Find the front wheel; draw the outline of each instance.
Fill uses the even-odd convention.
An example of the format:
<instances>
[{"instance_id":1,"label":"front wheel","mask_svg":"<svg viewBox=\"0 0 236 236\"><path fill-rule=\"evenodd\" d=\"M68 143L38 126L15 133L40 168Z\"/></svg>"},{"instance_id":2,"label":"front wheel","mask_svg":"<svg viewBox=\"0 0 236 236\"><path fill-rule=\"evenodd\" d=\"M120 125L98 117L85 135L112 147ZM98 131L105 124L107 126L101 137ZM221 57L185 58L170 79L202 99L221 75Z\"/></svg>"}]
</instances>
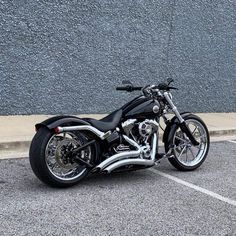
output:
<instances>
[{"instance_id":1,"label":"front wheel","mask_svg":"<svg viewBox=\"0 0 236 236\"><path fill-rule=\"evenodd\" d=\"M200 145L194 146L186 135L186 134L181 131L180 127L175 123L171 130L169 136L169 142L165 144L165 151L168 152L169 147L172 147L172 153L173 157L168 159L171 164L176 168L183 171L190 171L195 169L202 165L206 158L209 150L210 141L209 134L208 130L205 124L198 116L191 114L184 118L186 123L194 137L199 143Z\"/></svg>"},{"instance_id":2,"label":"front wheel","mask_svg":"<svg viewBox=\"0 0 236 236\"><path fill-rule=\"evenodd\" d=\"M29 156L31 166L33 171L38 178L45 183L51 186L56 187L67 187L71 186L75 184L85 177L89 172L88 167L75 161L68 156L67 153L74 149L83 145L88 141L85 135L77 132L71 132L56 134L47 128L42 126L38 131L34 137L31 144ZM94 155L96 155L95 148L90 145L81 151L80 156L84 159L89 162L94 160Z\"/></svg>"}]
</instances>

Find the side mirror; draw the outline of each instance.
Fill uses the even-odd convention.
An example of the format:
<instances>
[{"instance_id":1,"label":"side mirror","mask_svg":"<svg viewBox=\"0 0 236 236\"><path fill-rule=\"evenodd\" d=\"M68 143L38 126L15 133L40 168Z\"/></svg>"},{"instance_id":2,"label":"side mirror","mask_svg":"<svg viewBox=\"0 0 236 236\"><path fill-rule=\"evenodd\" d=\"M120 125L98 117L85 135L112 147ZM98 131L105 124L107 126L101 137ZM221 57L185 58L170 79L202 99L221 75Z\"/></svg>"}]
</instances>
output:
<instances>
[{"instance_id":1,"label":"side mirror","mask_svg":"<svg viewBox=\"0 0 236 236\"><path fill-rule=\"evenodd\" d=\"M173 82L175 81L171 78L168 78L167 81L168 85L169 85Z\"/></svg>"},{"instance_id":2,"label":"side mirror","mask_svg":"<svg viewBox=\"0 0 236 236\"><path fill-rule=\"evenodd\" d=\"M133 84L128 80L124 80L123 79L122 84L126 85L130 85L133 86Z\"/></svg>"}]
</instances>

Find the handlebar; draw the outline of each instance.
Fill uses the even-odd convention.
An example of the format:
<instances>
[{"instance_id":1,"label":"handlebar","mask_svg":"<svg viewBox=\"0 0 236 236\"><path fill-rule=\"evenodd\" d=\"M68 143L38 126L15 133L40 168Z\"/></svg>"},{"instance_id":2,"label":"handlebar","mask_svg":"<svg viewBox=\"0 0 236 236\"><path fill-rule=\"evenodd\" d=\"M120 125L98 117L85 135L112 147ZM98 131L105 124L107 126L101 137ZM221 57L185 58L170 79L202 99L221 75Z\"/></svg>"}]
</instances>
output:
<instances>
[{"instance_id":1,"label":"handlebar","mask_svg":"<svg viewBox=\"0 0 236 236\"><path fill-rule=\"evenodd\" d=\"M167 85L169 84L164 83L160 83L160 84L152 88L162 90L164 90L168 91L172 89L177 90L178 90L178 88Z\"/></svg>"},{"instance_id":2,"label":"handlebar","mask_svg":"<svg viewBox=\"0 0 236 236\"><path fill-rule=\"evenodd\" d=\"M116 87L117 92L118 90L123 91L127 91L127 87Z\"/></svg>"},{"instance_id":3,"label":"handlebar","mask_svg":"<svg viewBox=\"0 0 236 236\"><path fill-rule=\"evenodd\" d=\"M123 91L131 92L134 91L138 91L142 90L144 94L145 92L146 94L150 93L152 90L156 89L166 91L168 91L172 89L178 89L176 88L168 85L174 81L172 79L168 79L167 83L160 83L160 84L155 86L153 85L148 85L144 87L137 87L133 86L133 84L128 81L129 83L124 86L118 87L116 87L116 90Z\"/></svg>"},{"instance_id":4,"label":"handlebar","mask_svg":"<svg viewBox=\"0 0 236 236\"><path fill-rule=\"evenodd\" d=\"M136 87L129 85L121 87L116 87L116 90L125 91L131 92L134 91L139 91L143 88L141 87Z\"/></svg>"}]
</instances>

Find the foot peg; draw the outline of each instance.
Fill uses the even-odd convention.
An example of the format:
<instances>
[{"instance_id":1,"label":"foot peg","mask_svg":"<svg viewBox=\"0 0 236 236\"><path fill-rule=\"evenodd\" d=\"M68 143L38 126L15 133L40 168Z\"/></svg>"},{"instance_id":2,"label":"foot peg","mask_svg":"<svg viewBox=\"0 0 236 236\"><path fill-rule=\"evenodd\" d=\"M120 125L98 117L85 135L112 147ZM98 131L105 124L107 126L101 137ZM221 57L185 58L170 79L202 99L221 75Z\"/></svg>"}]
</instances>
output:
<instances>
[{"instance_id":1,"label":"foot peg","mask_svg":"<svg viewBox=\"0 0 236 236\"><path fill-rule=\"evenodd\" d=\"M158 161L164 158L173 158L174 156L174 155L168 152L167 154L163 153L157 153L155 159L155 161Z\"/></svg>"},{"instance_id":2,"label":"foot peg","mask_svg":"<svg viewBox=\"0 0 236 236\"><path fill-rule=\"evenodd\" d=\"M156 162L157 161L161 159L165 156L165 153L157 153L155 157Z\"/></svg>"}]
</instances>

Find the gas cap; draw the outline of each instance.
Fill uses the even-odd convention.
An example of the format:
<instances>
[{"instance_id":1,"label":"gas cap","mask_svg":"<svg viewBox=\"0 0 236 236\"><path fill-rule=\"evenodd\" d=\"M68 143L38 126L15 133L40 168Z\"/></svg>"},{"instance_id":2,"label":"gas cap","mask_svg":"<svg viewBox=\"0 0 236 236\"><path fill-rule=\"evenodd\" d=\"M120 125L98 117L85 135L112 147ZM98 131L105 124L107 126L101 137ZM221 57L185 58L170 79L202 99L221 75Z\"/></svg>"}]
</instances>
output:
<instances>
[{"instance_id":1,"label":"gas cap","mask_svg":"<svg viewBox=\"0 0 236 236\"><path fill-rule=\"evenodd\" d=\"M158 113L159 111L159 107L160 106L157 105L153 106L153 111L154 113Z\"/></svg>"}]
</instances>

